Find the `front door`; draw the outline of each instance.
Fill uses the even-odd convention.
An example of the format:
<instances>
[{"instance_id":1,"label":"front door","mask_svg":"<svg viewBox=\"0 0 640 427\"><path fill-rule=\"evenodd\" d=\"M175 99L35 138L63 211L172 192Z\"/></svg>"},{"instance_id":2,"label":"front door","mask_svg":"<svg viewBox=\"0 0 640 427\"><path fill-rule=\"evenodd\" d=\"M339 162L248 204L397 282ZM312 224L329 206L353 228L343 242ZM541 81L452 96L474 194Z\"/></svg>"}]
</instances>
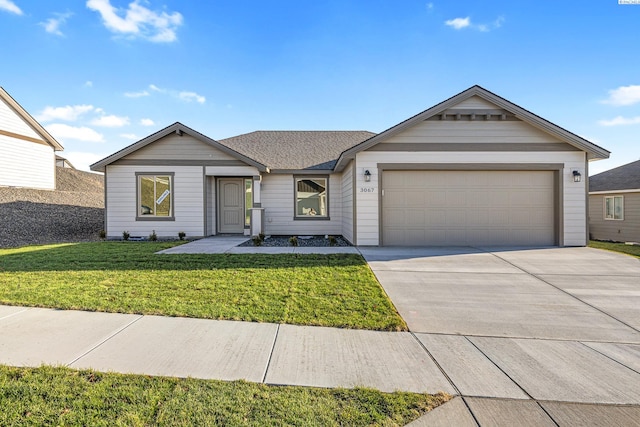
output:
<instances>
[{"instance_id":1,"label":"front door","mask_svg":"<svg viewBox=\"0 0 640 427\"><path fill-rule=\"evenodd\" d=\"M218 220L220 233L243 233L245 220L244 211L244 186L242 178L221 178L218 180L219 186L219 211Z\"/></svg>"}]
</instances>

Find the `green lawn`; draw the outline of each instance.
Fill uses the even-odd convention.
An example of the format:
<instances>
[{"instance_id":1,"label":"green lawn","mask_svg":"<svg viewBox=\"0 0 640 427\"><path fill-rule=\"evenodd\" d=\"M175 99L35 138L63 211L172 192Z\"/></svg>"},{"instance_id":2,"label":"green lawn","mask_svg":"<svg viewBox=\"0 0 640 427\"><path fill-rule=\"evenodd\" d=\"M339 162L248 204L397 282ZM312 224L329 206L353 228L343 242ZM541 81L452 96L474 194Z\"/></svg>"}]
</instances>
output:
<instances>
[{"instance_id":1,"label":"green lawn","mask_svg":"<svg viewBox=\"0 0 640 427\"><path fill-rule=\"evenodd\" d=\"M32 246L15 249L0 249L0 304L5 304L112 312L133 313L313 325L380 330L406 330L406 326L361 256L349 254L318 255L200 254L158 255L153 253L178 243L124 242L98 242L90 243Z\"/></svg>"},{"instance_id":2,"label":"green lawn","mask_svg":"<svg viewBox=\"0 0 640 427\"><path fill-rule=\"evenodd\" d=\"M167 378L80 371L60 367L18 368L0 366L0 425L40 426L45 425L90 426L210 426L214 425L237 426L275 426L288 425L311 426L335 426L404 425L448 400L449 396L408 393L384 393L369 389L325 389L298 387L269 386L241 381L227 382L208 380Z\"/></svg>"},{"instance_id":3,"label":"green lawn","mask_svg":"<svg viewBox=\"0 0 640 427\"><path fill-rule=\"evenodd\" d=\"M627 245L623 243L618 243L599 241L593 241L593 240L589 242L589 247L608 250L622 253L638 257L640 257L640 246L636 245Z\"/></svg>"}]
</instances>

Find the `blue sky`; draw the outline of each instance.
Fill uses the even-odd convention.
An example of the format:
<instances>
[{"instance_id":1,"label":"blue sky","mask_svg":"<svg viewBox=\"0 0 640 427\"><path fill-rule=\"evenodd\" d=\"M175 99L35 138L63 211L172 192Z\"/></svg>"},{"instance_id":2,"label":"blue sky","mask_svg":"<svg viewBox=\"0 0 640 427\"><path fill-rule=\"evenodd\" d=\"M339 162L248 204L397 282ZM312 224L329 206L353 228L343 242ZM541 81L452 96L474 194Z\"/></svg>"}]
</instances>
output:
<instances>
[{"instance_id":1,"label":"blue sky","mask_svg":"<svg viewBox=\"0 0 640 427\"><path fill-rule=\"evenodd\" d=\"M178 120L216 140L256 130L365 130L380 132L476 83L537 114L612 151L611 159L591 163L591 174L640 159L640 48L638 44L640 5L619 5L617 0L581 1L472 1L358 0L294 1L84 0L72 1L0 0L1 85L66 147L63 155L82 168Z\"/></svg>"}]
</instances>

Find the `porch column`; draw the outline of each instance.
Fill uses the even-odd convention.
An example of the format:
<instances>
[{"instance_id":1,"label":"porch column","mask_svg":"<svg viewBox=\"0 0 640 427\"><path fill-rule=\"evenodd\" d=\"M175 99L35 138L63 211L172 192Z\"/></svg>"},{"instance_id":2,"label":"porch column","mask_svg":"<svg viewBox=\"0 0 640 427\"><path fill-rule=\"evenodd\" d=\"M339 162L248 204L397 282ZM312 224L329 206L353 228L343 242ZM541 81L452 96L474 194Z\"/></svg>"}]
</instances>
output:
<instances>
[{"instance_id":1,"label":"porch column","mask_svg":"<svg viewBox=\"0 0 640 427\"><path fill-rule=\"evenodd\" d=\"M253 176L253 183L252 187L253 199L253 206L251 210L251 236L256 236L264 232L263 223L264 225L264 210L261 205L261 178L258 174L258 176Z\"/></svg>"}]
</instances>

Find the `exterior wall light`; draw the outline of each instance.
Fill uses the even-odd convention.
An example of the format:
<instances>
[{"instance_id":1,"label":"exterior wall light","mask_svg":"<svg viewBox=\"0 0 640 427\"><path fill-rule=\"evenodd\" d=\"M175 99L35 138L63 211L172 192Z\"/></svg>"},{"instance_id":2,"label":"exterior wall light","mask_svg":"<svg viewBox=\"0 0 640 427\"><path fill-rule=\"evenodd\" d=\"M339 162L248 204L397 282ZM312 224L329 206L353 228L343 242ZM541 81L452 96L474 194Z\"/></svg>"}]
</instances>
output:
<instances>
[{"instance_id":1,"label":"exterior wall light","mask_svg":"<svg viewBox=\"0 0 640 427\"><path fill-rule=\"evenodd\" d=\"M573 181L576 182L581 182L581 175L579 171L575 170L571 173L573 173Z\"/></svg>"},{"instance_id":2,"label":"exterior wall light","mask_svg":"<svg viewBox=\"0 0 640 427\"><path fill-rule=\"evenodd\" d=\"M364 178L365 182L370 182L371 180L371 174L369 170L365 170L364 173Z\"/></svg>"}]
</instances>

